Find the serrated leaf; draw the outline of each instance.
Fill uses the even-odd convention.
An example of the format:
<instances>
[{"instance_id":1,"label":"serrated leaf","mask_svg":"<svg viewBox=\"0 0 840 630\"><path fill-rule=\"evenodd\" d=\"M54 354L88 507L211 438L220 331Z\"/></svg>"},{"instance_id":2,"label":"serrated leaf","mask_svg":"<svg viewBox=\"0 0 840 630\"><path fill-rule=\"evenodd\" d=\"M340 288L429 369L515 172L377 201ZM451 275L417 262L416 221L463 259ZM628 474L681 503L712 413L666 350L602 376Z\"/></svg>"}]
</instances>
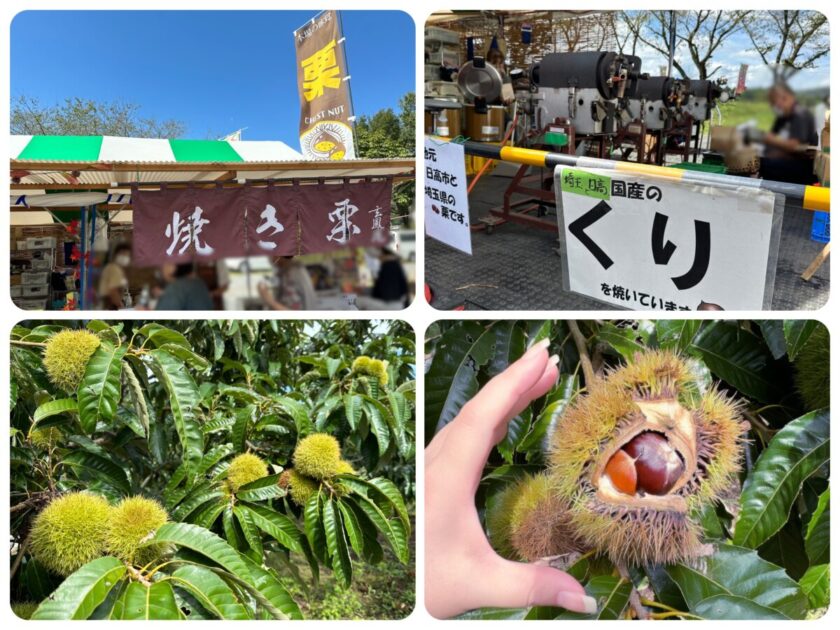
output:
<instances>
[{"instance_id":1,"label":"serrated leaf","mask_svg":"<svg viewBox=\"0 0 840 630\"><path fill-rule=\"evenodd\" d=\"M131 488L129 480L126 475L125 470L105 457L89 452L76 450L63 457L62 463L72 468L76 471L83 471L95 479L110 486L118 493L122 495L130 495Z\"/></svg>"},{"instance_id":2,"label":"serrated leaf","mask_svg":"<svg viewBox=\"0 0 840 630\"><path fill-rule=\"evenodd\" d=\"M202 459L204 447L204 436L195 415L195 410L199 399L197 387L181 362L164 350L153 350L149 353L154 359L151 364L154 372L168 394L171 412L179 439L182 447L185 469L189 477L193 476L196 468Z\"/></svg>"},{"instance_id":3,"label":"serrated leaf","mask_svg":"<svg viewBox=\"0 0 840 630\"><path fill-rule=\"evenodd\" d=\"M309 416L309 410L307 406L298 400L283 396L272 397L273 404L281 411L291 417L294 422L297 431L299 435L305 435L313 431L313 426Z\"/></svg>"},{"instance_id":4,"label":"serrated leaf","mask_svg":"<svg viewBox=\"0 0 840 630\"><path fill-rule=\"evenodd\" d=\"M326 541L321 513L322 498L320 492L315 492L308 500L304 508L304 527L306 536L313 553L326 565L328 561Z\"/></svg>"},{"instance_id":5,"label":"serrated leaf","mask_svg":"<svg viewBox=\"0 0 840 630\"><path fill-rule=\"evenodd\" d=\"M44 600L32 616L32 620L60 620L87 619L99 605L105 600L112 588L122 579L126 572L126 568L122 562L114 557L106 556L87 563L65 579L48 599Z\"/></svg>"},{"instance_id":6,"label":"serrated leaf","mask_svg":"<svg viewBox=\"0 0 840 630\"><path fill-rule=\"evenodd\" d=\"M381 532L392 548L398 559L404 563L408 563L409 555L407 533L400 519L389 519L382 511L376 503L364 496L358 495L354 498L356 504L365 514L377 530Z\"/></svg>"},{"instance_id":7,"label":"serrated leaf","mask_svg":"<svg viewBox=\"0 0 840 630\"><path fill-rule=\"evenodd\" d=\"M96 350L88 361L84 376L79 386L77 397L80 423L85 433L90 434L94 432L99 421L109 421L114 418L121 393L121 386L120 375L123 357L127 350L127 346L114 347L103 342Z\"/></svg>"},{"instance_id":8,"label":"serrated leaf","mask_svg":"<svg viewBox=\"0 0 840 630\"><path fill-rule=\"evenodd\" d=\"M209 612L219 619L243 620L253 618L247 609L238 599L236 595L229 585L213 571L197 565L186 565L180 567L170 575L170 580L177 586L189 592Z\"/></svg>"},{"instance_id":9,"label":"serrated leaf","mask_svg":"<svg viewBox=\"0 0 840 630\"><path fill-rule=\"evenodd\" d=\"M661 349L669 349L681 353L690 345L700 327L702 320L696 319L660 319L655 322L656 338Z\"/></svg>"},{"instance_id":10,"label":"serrated leaf","mask_svg":"<svg viewBox=\"0 0 840 630\"><path fill-rule=\"evenodd\" d=\"M733 536L733 543L755 549L783 527L804 481L828 461L830 456L829 423L830 415L827 409L810 413L789 423L776 434L762 453L746 480L740 499L740 509Z\"/></svg>"},{"instance_id":11,"label":"serrated leaf","mask_svg":"<svg viewBox=\"0 0 840 630\"><path fill-rule=\"evenodd\" d=\"M277 484L282 473L277 473L256 480L240 487L236 494L237 499L248 502L261 501L283 497L288 492Z\"/></svg>"},{"instance_id":12,"label":"serrated leaf","mask_svg":"<svg viewBox=\"0 0 840 630\"><path fill-rule=\"evenodd\" d=\"M239 507L249 512L252 520L256 527L273 538L289 550L298 552L302 551L299 540L300 532L295 524L289 517L259 505L241 503Z\"/></svg>"},{"instance_id":13,"label":"serrated leaf","mask_svg":"<svg viewBox=\"0 0 840 630\"><path fill-rule=\"evenodd\" d=\"M357 429L359 421L361 417L363 401L362 397L359 394L349 393L344 396L344 402L345 416L350 427L354 431Z\"/></svg>"},{"instance_id":14,"label":"serrated leaf","mask_svg":"<svg viewBox=\"0 0 840 630\"><path fill-rule=\"evenodd\" d=\"M139 380L130 364L125 364L123 371L128 387L128 391L136 414L144 430L144 435L148 436L150 421L150 416L144 392Z\"/></svg>"},{"instance_id":15,"label":"serrated leaf","mask_svg":"<svg viewBox=\"0 0 840 630\"><path fill-rule=\"evenodd\" d=\"M332 500L328 499L324 502L323 511L323 522L327 545L333 570L337 580L343 587L348 587L352 580L352 568L347 546L344 529L340 514Z\"/></svg>"},{"instance_id":16,"label":"serrated leaf","mask_svg":"<svg viewBox=\"0 0 840 630\"><path fill-rule=\"evenodd\" d=\"M243 585L247 587L249 592L271 616L277 619L293 618L298 619L302 618L300 610L276 576L259 566L237 551L221 538L208 530L194 525L183 523L166 523L158 529L152 538L145 542L143 546L159 543L172 544L190 549L211 560L225 569Z\"/></svg>"}]
</instances>

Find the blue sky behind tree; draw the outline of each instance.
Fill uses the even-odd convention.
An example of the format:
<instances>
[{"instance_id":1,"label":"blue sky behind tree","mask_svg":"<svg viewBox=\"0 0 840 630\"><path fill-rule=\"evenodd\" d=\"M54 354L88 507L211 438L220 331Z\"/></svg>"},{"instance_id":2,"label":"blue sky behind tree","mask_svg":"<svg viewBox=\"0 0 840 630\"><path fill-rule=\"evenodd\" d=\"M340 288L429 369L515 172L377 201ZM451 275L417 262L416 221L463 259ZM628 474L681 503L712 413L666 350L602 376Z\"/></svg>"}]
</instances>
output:
<instances>
[{"instance_id":1,"label":"blue sky behind tree","mask_svg":"<svg viewBox=\"0 0 840 630\"><path fill-rule=\"evenodd\" d=\"M11 25L11 97L35 97L44 105L54 105L69 97L140 104L140 116L161 119L177 119L185 124L187 138L217 137L247 126L243 140L282 140L297 150L299 114L293 31L315 16L317 11L28 11L18 14ZM395 11L341 11L356 115L371 114L385 107L397 108L400 96L415 90L415 27L410 15Z\"/></svg>"}]
</instances>

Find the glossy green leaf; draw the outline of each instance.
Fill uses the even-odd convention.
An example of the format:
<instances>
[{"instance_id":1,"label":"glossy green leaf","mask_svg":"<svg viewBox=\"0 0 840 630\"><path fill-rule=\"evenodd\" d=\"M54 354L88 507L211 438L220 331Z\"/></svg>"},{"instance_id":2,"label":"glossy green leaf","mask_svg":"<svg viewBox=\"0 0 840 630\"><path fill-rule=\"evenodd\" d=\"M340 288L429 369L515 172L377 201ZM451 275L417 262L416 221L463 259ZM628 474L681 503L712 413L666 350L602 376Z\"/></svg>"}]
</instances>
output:
<instances>
[{"instance_id":1,"label":"glossy green leaf","mask_svg":"<svg viewBox=\"0 0 840 630\"><path fill-rule=\"evenodd\" d=\"M300 532L294 522L288 517L266 507L254 504L241 503L239 507L248 511L255 526L278 542L289 550L298 552L302 551L299 540Z\"/></svg>"},{"instance_id":2,"label":"glossy green leaf","mask_svg":"<svg viewBox=\"0 0 840 630\"><path fill-rule=\"evenodd\" d=\"M127 570L122 562L114 557L107 556L91 561L66 578L50 597L42 602L31 618L35 620L54 620L87 619L99 605L105 600L109 593L123 577Z\"/></svg>"},{"instance_id":3,"label":"glossy green leaf","mask_svg":"<svg viewBox=\"0 0 840 630\"><path fill-rule=\"evenodd\" d=\"M477 393L479 386L477 376L478 370L489 362L493 354L494 334L486 329L479 322L469 321L446 332L437 344L435 354L425 379L425 435L428 442L438 431L455 417L465 403Z\"/></svg>"},{"instance_id":4,"label":"glossy green leaf","mask_svg":"<svg viewBox=\"0 0 840 630\"><path fill-rule=\"evenodd\" d=\"M133 367L129 364L125 364L123 370L126 380L128 392L132 402L135 413L144 430L144 435L148 435L150 420L150 416L145 395L141 384L135 373Z\"/></svg>"},{"instance_id":5,"label":"glossy green leaf","mask_svg":"<svg viewBox=\"0 0 840 630\"><path fill-rule=\"evenodd\" d=\"M344 402L345 416L350 427L354 431L357 429L362 412L363 399L359 394L349 393L344 396Z\"/></svg>"},{"instance_id":6,"label":"glossy green leaf","mask_svg":"<svg viewBox=\"0 0 840 630\"><path fill-rule=\"evenodd\" d=\"M387 420L383 414L384 406L379 403L373 404L369 398L365 397L363 406L363 410L371 425L377 444L379 456L383 456L387 451L390 444L390 432Z\"/></svg>"},{"instance_id":7,"label":"glossy green leaf","mask_svg":"<svg viewBox=\"0 0 840 630\"><path fill-rule=\"evenodd\" d=\"M277 619L302 617L300 611L276 576L260 567L238 552L226 542L215 534L201 527L184 523L166 523L158 529L153 537L144 544L167 543L190 549L220 565L238 579L271 615Z\"/></svg>"},{"instance_id":8,"label":"glossy green leaf","mask_svg":"<svg viewBox=\"0 0 840 630\"><path fill-rule=\"evenodd\" d=\"M121 393L121 385L120 376L123 357L127 350L127 346L121 346L115 347L109 344L102 343L93 354L89 360L77 393L80 422L83 429L87 434L93 433L99 421L110 421L114 417Z\"/></svg>"},{"instance_id":9,"label":"glossy green leaf","mask_svg":"<svg viewBox=\"0 0 840 630\"><path fill-rule=\"evenodd\" d=\"M656 337L660 348L665 349L673 350L679 353L684 351L689 347L702 323L702 320L696 319L660 319L655 322Z\"/></svg>"},{"instance_id":10,"label":"glossy green leaf","mask_svg":"<svg viewBox=\"0 0 840 630\"><path fill-rule=\"evenodd\" d=\"M785 320L783 325L788 357L792 361L798 356L799 352L803 349L811 335L816 328L819 322L817 320L797 319L799 320Z\"/></svg>"},{"instance_id":11,"label":"glossy green leaf","mask_svg":"<svg viewBox=\"0 0 840 630\"><path fill-rule=\"evenodd\" d=\"M636 353L640 353L645 351L645 345L638 340L636 331L628 327L624 328L620 328L611 323L607 322L600 327L597 335L599 340L615 350L618 353L627 360L632 360Z\"/></svg>"},{"instance_id":12,"label":"glossy green leaf","mask_svg":"<svg viewBox=\"0 0 840 630\"><path fill-rule=\"evenodd\" d=\"M204 447L204 436L195 415L195 409L198 403L198 390L192 378L184 368L183 364L167 352L162 350L152 350L150 353L154 359L151 365L155 374L168 393L171 413L182 448L185 467L189 477L193 475L202 458Z\"/></svg>"},{"instance_id":13,"label":"glossy green leaf","mask_svg":"<svg viewBox=\"0 0 840 630\"><path fill-rule=\"evenodd\" d=\"M804 481L825 464L830 455L829 426L830 415L827 409L810 413L789 423L776 434L761 455L747 478L740 500L741 508L733 535L733 543L755 549L783 527Z\"/></svg>"},{"instance_id":14,"label":"glossy green leaf","mask_svg":"<svg viewBox=\"0 0 840 630\"><path fill-rule=\"evenodd\" d=\"M408 542L408 534L400 519L389 519L375 503L366 497L362 496L356 496L356 503L375 527L381 532L392 548L400 561L404 563L408 562L409 555Z\"/></svg>"},{"instance_id":15,"label":"glossy green leaf","mask_svg":"<svg viewBox=\"0 0 840 630\"><path fill-rule=\"evenodd\" d=\"M321 494L316 492L308 500L304 508L304 523L305 533L311 549L320 560L326 564L328 560L326 540L321 512L322 504L322 498Z\"/></svg>"},{"instance_id":16,"label":"glossy green leaf","mask_svg":"<svg viewBox=\"0 0 840 630\"><path fill-rule=\"evenodd\" d=\"M70 467L80 476L85 474L110 486L119 494L126 495L130 493L131 489L129 480L124 470L109 459L100 455L80 450L76 450L63 457L62 463Z\"/></svg>"},{"instance_id":17,"label":"glossy green leaf","mask_svg":"<svg viewBox=\"0 0 840 630\"><path fill-rule=\"evenodd\" d=\"M756 551L729 545L721 545L714 554L703 558L699 565L679 564L667 566L667 573L677 585L692 613L703 600L716 595L726 595L739 597L750 600L759 605L776 611L788 618L795 619L804 618L808 602L796 582L787 575L783 569L760 558Z\"/></svg>"},{"instance_id":18,"label":"glossy green leaf","mask_svg":"<svg viewBox=\"0 0 840 630\"><path fill-rule=\"evenodd\" d=\"M558 615L556 619L579 619L612 620L620 619L628 604L632 588L632 584L623 578L612 575L601 575L592 578L585 586L586 592L597 601L598 610L594 615L587 615L565 611Z\"/></svg>"},{"instance_id":19,"label":"glossy green leaf","mask_svg":"<svg viewBox=\"0 0 840 630\"><path fill-rule=\"evenodd\" d=\"M783 620L788 618L777 610L763 606L747 598L728 594L716 594L696 604L692 612L703 619L722 620Z\"/></svg>"},{"instance_id":20,"label":"glossy green leaf","mask_svg":"<svg viewBox=\"0 0 840 630\"><path fill-rule=\"evenodd\" d=\"M328 499L324 502L323 511L323 522L327 545L331 560L332 567L337 580L346 588L352 582L352 567L348 551L344 528L339 511L332 500Z\"/></svg>"},{"instance_id":21,"label":"glossy green leaf","mask_svg":"<svg viewBox=\"0 0 840 630\"><path fill-rule=\"evenodd\" d=\"M51 400L40 405L36 409L33 415L34 424L36 425L46 418L66 413L78 413L78 405L75 399L70 398Z\"/></svg>"},{"instance_id":22,"label":"glossy green leaf","mask_svg":"<svg viewBox=\"0 0 840 630\"><path fill-rule=\"evenodd\" d=\"M282 473L276 473L256 480L240 487L236 494L237 498L242 501L254 502L255 501L265 501L274 498L279 498L285 496L288 491L277 484Z\"/></svg>"},{"instance_id":23,"label":"glossy green leaf","mask_svg":"<svg viewBox=\"0 0 840 630\"><path fill-rule=\"evenodd\" d=\"M294 422L298 434L305 435L313 431L313 427L307 406L301 402L288 397L279 396L272 399L274 405L284 413L291 417Z\"/></svg>"},{"instance_id":24,"label":"glossy green leaf","mask_svg":"<svg viewBox=\"0 0 840 630\"><path fill-rule=\"evenodd\" d=\"M240 602L232 588L221 578L215 573L207 568L196 565L183 565L171 574L170 579L174 585L187 591L198 600L201 605L219 619L239 620L252 618L247 608Z\"/></svg>"},{"instance_id":25,"label":"glossy green leaf","mask_svg":"<svg viewBox=\"0 0 840 630\"><path fill-rule=\"evenodd\" d=\"M364 533L354 511L338 499L336 504L341 514L348 541L351 547L359 557L363 557L364 551Z\"/></svg>"},{"instance_id":26,"label":"glossy green leaf","mask_svg":"<svg viewBox=\"0 0 840 630\"><path fill-rule=\"evenodd\" d=\"M115 607L115 619L128 620L181 620L183 616L177 604L171 583L167 581L160 581L147 586L138 582L130 582Z\"/></svg>"},{"instance_id":27,"label":"glossy green leaf","mask_svg":"<svg viewBox=\"0 0 840 630\"><path fill-rule=\"evenodd\" d=\"M830 562L830 492L827 488L820 496L816 507L808 523L805 535L805 549L811 565L826 564Z\"/></svg>"},{"instance_id":28,"label":"glossy green leaf","mask_svg":"<svg viewBox=\"0 0 840 630\"><path fill-rule=\"evenodd\" d=\"M713 374L736 388L744 394L762 402L772 402L777 398L780 391L773 356L761 338L742 328L736 323L722 321L708 323L695 337L689 349L693 353L699 354Z\"/></svg>"},{"instance_id":29,"label":"glossy green leaf","mask_svg":"<svg viewBox=\"0 0 840 630\"><path fill-rule=\"evenodd\" d=\"M823 608L828 606L830 602L830 564L822 564L810 567L803 577L801 578L799 583L803 593L807 596L812 608Z\"/></svg>"}]
</instances>

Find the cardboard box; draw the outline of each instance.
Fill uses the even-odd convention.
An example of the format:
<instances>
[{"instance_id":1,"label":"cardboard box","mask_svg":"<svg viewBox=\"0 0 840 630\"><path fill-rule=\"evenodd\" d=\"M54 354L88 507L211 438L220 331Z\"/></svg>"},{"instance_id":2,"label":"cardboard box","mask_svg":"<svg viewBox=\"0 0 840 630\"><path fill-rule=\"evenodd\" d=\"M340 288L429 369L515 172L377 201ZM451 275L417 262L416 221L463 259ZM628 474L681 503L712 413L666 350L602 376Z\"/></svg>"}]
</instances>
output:
<instances>
[{"instance_id":1,"label":"cardboard box","mask_svg":"<svg viewBox=\"0 0 840 630\"><path fill-rule=\"evenodd\" d=\"M25 299L21 298L14 301L17 306L23 310L46 310L47 303L47 299Z\"/></svg>"}]
</instances>

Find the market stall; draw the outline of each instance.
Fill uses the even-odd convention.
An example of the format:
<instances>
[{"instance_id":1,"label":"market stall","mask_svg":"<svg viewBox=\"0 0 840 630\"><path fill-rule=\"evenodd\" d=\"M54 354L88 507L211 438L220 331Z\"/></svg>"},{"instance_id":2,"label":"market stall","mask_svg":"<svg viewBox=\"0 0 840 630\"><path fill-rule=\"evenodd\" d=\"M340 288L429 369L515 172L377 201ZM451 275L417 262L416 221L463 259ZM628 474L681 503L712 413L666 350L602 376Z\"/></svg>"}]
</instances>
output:
<instances>
[{"instance_id":1,"label":"market stall","mask_svg":"<svg viewBox=\"0 0 840 630\"><path fill-rule=\"evenodd\" d=\"M390 243L390 185L414 178L414 159L367 159L309 161L280 141L229 141L129 138L102 136L12 136L10 143L11 274L12 296L21 308L90 308L95 306L94 272L98 262L117 240L133 242L135 267L147 268L190 260L206 263L229 257L346 255L347 251ZM206 239L215 238L212 248Z\"/></svg>"}]
</instances>

